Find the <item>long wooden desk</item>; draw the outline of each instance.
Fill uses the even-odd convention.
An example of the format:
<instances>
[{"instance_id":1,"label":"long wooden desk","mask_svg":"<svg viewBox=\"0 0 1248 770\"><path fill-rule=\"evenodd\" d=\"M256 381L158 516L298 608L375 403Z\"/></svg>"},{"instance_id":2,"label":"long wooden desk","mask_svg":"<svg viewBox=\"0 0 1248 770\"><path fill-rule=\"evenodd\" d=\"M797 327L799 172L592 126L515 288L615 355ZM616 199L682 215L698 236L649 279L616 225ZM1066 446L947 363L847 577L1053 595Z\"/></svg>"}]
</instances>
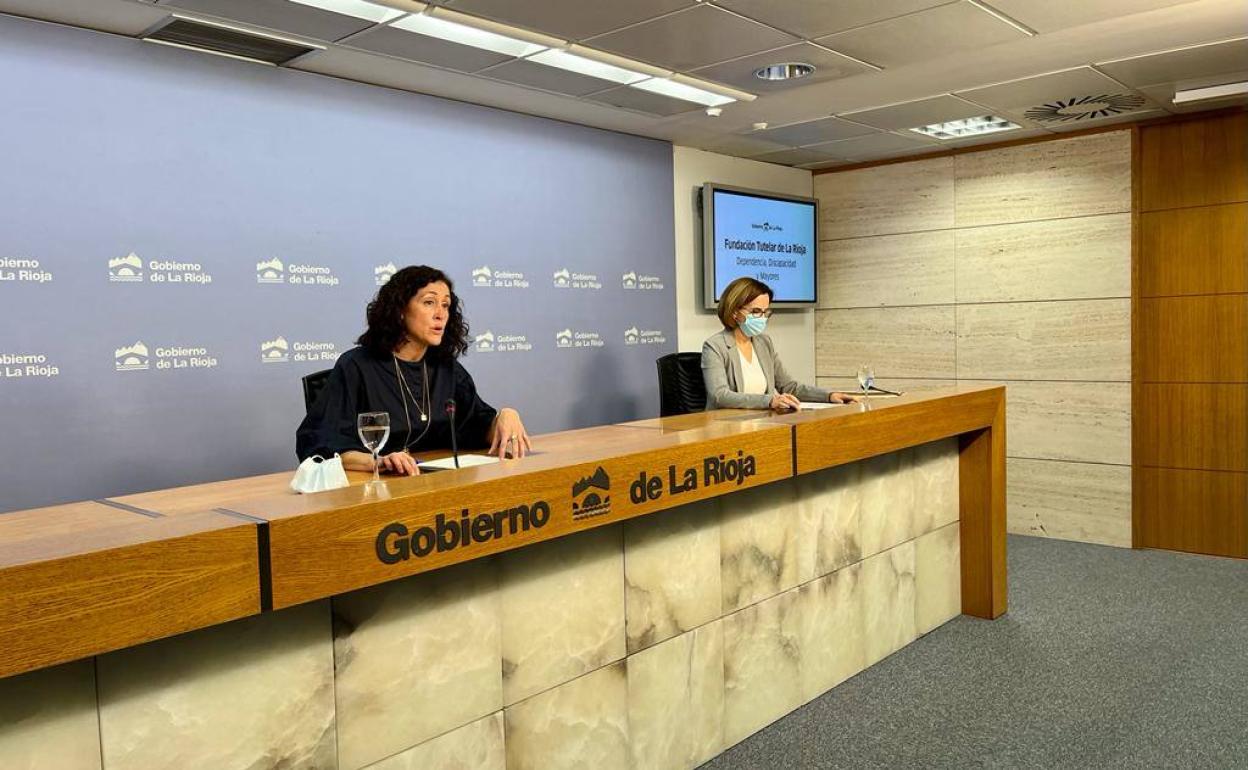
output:
<instances>
[{"instance_id":1,"label":"long wooden desk","mask_svg":"<svg viewBox=\"0 0 1248 770\"><path fill-rule=\"evenodd\" d=\"M1005 613L1005 389L958 387L791 415L727 410L578 430L536 437L536 454L522 460L388 480L380 487L364 484L312 495L296 495L288 490L288 472L0 515L0 674L0 678L260 613L334 595L806 473L953 436L960 436L960 510L963 612L991 619Z\"/></svg>"}]
</instances>

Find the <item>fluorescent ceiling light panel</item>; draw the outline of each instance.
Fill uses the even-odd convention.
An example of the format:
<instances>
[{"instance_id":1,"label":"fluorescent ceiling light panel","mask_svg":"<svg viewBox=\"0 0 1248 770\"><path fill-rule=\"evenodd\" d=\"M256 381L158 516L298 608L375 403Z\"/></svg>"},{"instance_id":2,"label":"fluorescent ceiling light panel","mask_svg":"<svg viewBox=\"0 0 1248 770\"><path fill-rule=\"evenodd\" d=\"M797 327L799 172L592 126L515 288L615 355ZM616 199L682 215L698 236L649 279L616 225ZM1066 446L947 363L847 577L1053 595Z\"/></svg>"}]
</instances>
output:
<instances>
[{"instance_id":1,"label":"fluorescent ceiling light panel","mask_svg":"<svg viewBox=\"0 0 1248 770\"><path fill-rule=\"evenodd\" d=\"M528 57L529 61L620 84L630 85L649 78L649 75L637 72L558 49L549 49Z\"/></svg>"},{"instance_id":2,"label":"fluorescent ceiling light panel","mask_svg":"<svg viewBox=\"0 0 1248 770\"><path fill-rule=\"evenodd\" d=\"M986 115L908 129L920 134L942 140L971 137L1018 129L1022 127L1006 119L991 115Z\"/></svg>"},{"instance_id":3,"label":"fluorescent ceiling light panel","mask_svg":"<svg viewBox=\"0 0 1248 770\"><path fill-rule=\"evenodd\" d=\"M404 15L403 11L398 10L362 0L291 0L293 2L327 11L376 23L383 23Z\"/></svg>"},{"instance_id":4,"label":"fluorescent ceiling light panel","mask_svg":"<svg viewBox=\"0 0 1248 770\"><path fill-rule=\"evenodd\" d=\"M1173 99L1173 104L1179 104L1232 97L1248 94L1248 81L1175 91Z\"/></svg>"},{"instance_id":5,"label":"fluorescent ceiling light panel","mask_svg":"<svg viewBox=\"0 0 1248 770\"><path fill-rule=\"evenodd\" d=\"M410 16L395 22L390 26L458 44L491 51L509 56L522 57L546 50L546 46L426 14Z\"/></svg>"},{"instance_id":6,"label":"fluorescent ceiling light panel","mask_svg":"<svg viewBox=\"0 0 1248 770\"><path fill-rule=\"evenodd\" d=\"M737 101L736 99L682 83L667 79L654 78L634 83L632 87L669 97L712 107L724 105Z\"/></svg>"}]
</instances>

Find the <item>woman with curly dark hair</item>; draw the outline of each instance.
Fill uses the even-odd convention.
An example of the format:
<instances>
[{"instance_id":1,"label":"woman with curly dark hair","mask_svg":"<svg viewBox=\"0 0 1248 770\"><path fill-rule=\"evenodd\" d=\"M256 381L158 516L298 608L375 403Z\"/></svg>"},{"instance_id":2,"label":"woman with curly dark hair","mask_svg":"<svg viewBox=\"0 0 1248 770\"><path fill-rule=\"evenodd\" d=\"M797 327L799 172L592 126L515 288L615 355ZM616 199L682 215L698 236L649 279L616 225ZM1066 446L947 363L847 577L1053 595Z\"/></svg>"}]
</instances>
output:
<instances>
[{"instance_id":1,"label":"woman with curly dark hair","mask_svg":"<svg viewBox=\"0 0 1248 770\"><path fill-rule=\"evenodd\" d=\"M362 412L388 412L392 431L380 458L382 471L411 476L420 471L410 452L451 446L451 424L444 405L453 398L456 405L456 433L459 443L469 446L489 446L489 453L520 458L531 449L530 439L515 409L496 410L481 399L469 374L457 360L468 349L468 325L450 279L440 270L427 266L409 266L395 273L366 308L367 330L356 340L359 346L346 352L338 360L325 387L297 431L296 451L301 461L313 455L340 454L347 469L372 471L374 462L357 435L356 418Z\"/></svg>"}]
</instances>

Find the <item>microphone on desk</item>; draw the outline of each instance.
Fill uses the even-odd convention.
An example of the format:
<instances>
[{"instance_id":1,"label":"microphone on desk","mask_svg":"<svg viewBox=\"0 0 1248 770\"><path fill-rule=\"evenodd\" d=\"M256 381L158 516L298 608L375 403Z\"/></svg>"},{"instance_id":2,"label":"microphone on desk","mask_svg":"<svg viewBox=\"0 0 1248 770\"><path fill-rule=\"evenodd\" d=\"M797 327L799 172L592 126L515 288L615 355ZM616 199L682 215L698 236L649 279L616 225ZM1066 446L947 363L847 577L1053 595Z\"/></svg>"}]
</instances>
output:
<instances>
[{"instance_id":1,"label":"microphone on desk","mask_svg":"<svg viewBox=\"0 0 1248 770\"><path fill-rule=\"evenodd\" d=\"M454 398L449 398L445 403L445 412L448 416L450 421L451 440L454 464L457 469L460 467L458 455L456 429L455 425L456 403Z\"/></svg>"}]
</instances>

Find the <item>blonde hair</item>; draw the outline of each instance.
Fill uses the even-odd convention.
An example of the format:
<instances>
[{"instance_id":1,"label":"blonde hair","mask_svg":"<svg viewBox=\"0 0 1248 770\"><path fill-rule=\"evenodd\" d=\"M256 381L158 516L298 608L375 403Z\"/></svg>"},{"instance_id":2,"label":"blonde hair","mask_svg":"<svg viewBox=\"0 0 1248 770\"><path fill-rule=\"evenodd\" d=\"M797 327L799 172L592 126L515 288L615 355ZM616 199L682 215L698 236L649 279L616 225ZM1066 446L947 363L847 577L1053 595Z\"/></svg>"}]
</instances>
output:
<instances>
[{"instance_id":1,"label":"blonde hair","mask_svg":"<svg viewBox=\"0 0 1248 770\"><path fill-rule=\"evenodd\" d=\"M744 276L734 280L728 284L723 293L717 309L717 315L724 327L730 329L736 327L735 315L740 309L760 296L766 294L770 301L774 297L772 288L752 277Z\"/></svg>"}]
</instances>

